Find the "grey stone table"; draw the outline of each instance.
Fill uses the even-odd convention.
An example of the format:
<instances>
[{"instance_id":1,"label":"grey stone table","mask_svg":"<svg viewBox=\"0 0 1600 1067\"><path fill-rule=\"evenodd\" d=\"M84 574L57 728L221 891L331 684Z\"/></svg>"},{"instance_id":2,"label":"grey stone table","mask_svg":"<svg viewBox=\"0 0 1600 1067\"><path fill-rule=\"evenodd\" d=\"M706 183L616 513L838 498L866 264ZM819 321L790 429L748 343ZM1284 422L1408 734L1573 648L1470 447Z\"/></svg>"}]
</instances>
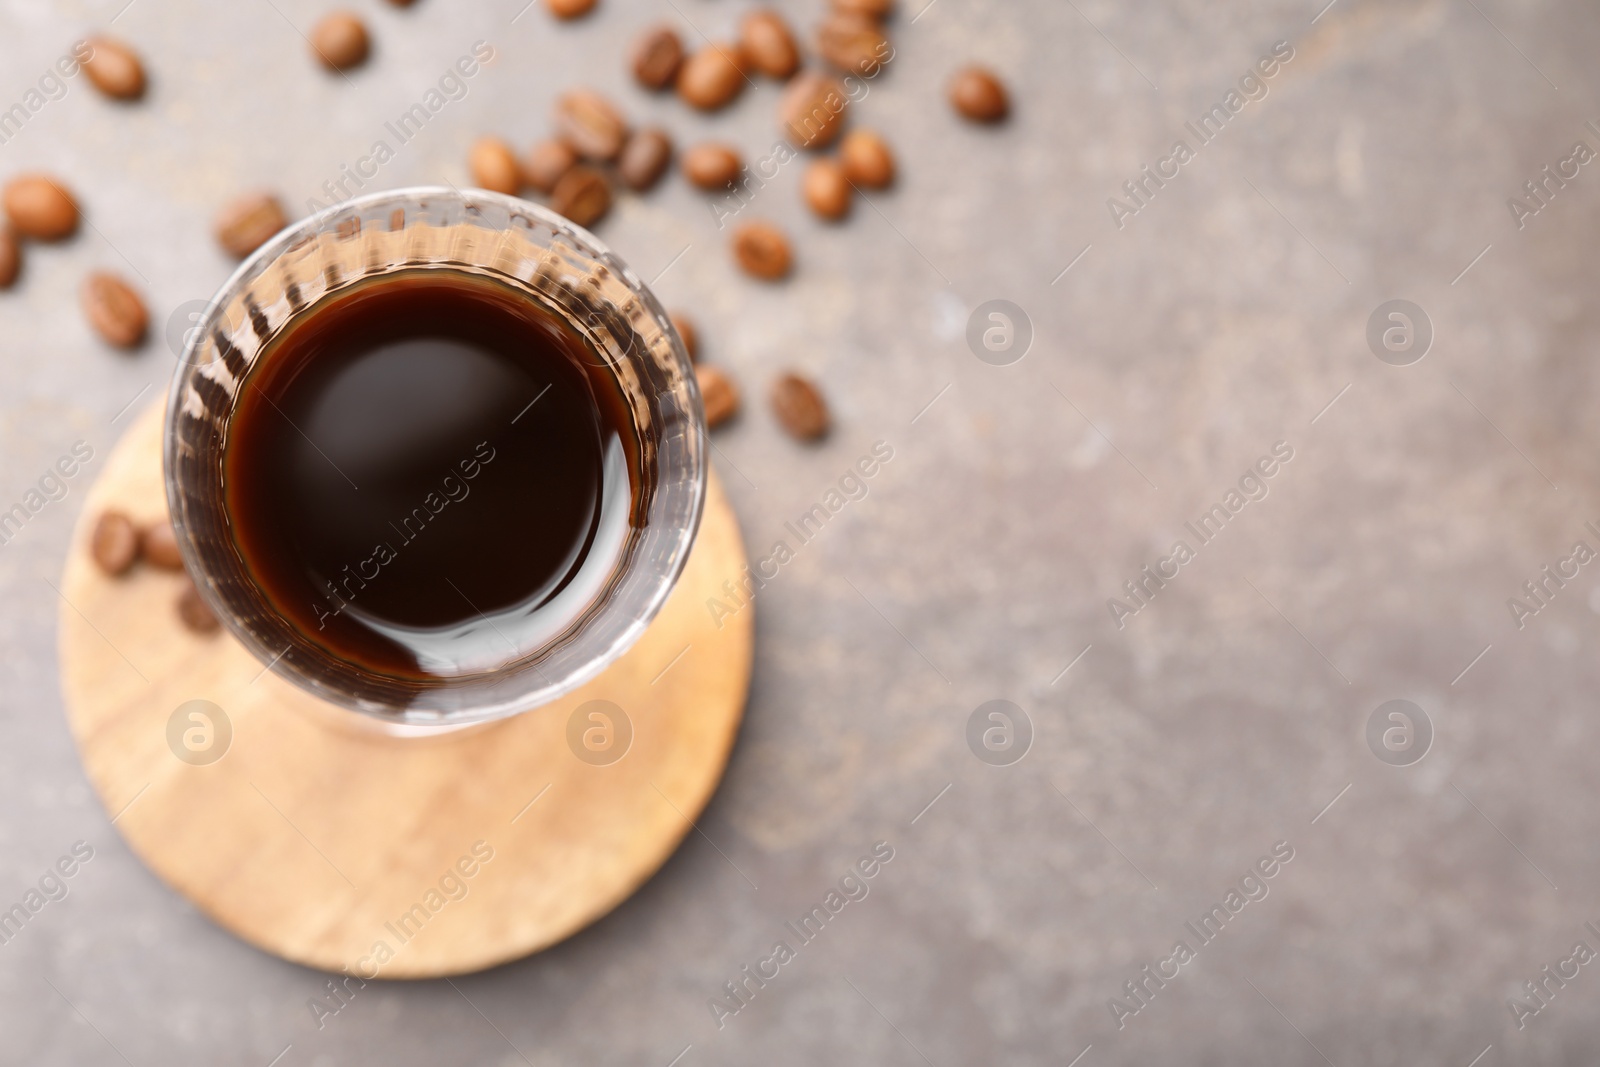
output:
<instances>
[{"instance_id":1,"label":"grey stone table","mask_svg":"<svg viewBox=\"0 0 1600 1067\"><path fill-rule=\"evenodd\" d=\"M677 856L629 902L587 931L536 957L455 983L369 984L333 1016L312 1008L326 977L264 956L215 927L140 867L88 789L62 716L54 655L55 582L83 490L73 482L0 548L0 905L11 907L81 840L94 855L0 952L0 1059L15 1063L907 1064L1581 1064L1600 1051L1600 922L1594 643L1600 634L1600 422L1595 419L1600 170L1583 162L1600 144L1600 15L1576 0L1177 0L910 0L892 27L897 56L854 112L894 142L903 177L839 228L815 223L799 205L799 165L784 166L748 210L789 226L800 250L793 280L764 288L737 275L706 199L674 176L653 196L625 198L599 233L701 325L706 359L732 370L752 400L716 456L758 556L880 441L894 456L758 596L758 664L748 717L725 784ZM148 57L150 98L119 107L74 78L0 145L0 176L45 167L79 190L92 225L68 245L30 250L24 281L0 298L0 508L10 508L80 439L102 456L172 367L161 337L132 359L102 349L76 312L76 285L95 266L137 279L157 317L213 291L230 267L208 235L212 211L239 189L266 184L301 206L363 157L477 40L497 54L365 187L465 180L464 151L479 133L540 137L559 89L588 81L686 142L715 134L759 159L776 139L770 83L711 120L631 86L621 56L638 28L662 19L721 37L744 9L730 0L603 0L595 17L567 26L513 3L355 3L374 27L374 61L345 80L314 69L301 36L325 8L313 0L0 2L0 108L19 102L79 34L109 25ZM790 365L816 376L836 407L837 431L819 448L790 443L760 401L770 378ZM1014 119L996 131L961 124L942 102L946 78L969 59L1003 70L1016 92ZM831 901L828 895L877 842L894 857ZM809 941L784 924L844 901ZM992 298L1015 303L1009 351L1003 322L975 312ZM809 27L822 0L786 0L783 10Z\"/></svg>"}]
</instances>

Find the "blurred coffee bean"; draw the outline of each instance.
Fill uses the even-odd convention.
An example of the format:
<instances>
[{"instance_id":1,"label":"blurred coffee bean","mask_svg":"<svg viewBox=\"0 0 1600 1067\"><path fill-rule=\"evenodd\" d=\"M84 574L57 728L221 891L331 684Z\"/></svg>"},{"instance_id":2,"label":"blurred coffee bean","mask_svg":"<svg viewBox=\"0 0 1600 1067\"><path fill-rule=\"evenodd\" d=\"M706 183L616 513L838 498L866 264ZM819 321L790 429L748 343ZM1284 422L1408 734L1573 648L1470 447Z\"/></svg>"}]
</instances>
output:
<instances>
[{"instance_id":1,"label":"blurred coffee bean","mask_svg":"<svg viewBox=\"0 0 1600 1067\"><path fill-rule=\"evenodd\" d=\"M684 59L684 51L680 37L670 26L659 26L646 31L635 43L632 55L632 70L637 81L647 89L659 90L669 87L676 77Z\"/></svg>"},{"instance_id":2,"label":"blurred coffee bean","mask_svg":"<svg viewBox=\"0 0 1600 1067\"><path fill-rule=\"evenodd\" d=\"M691 147L685 152L681 162L682 170L690 182L703 189L715 191L728 187L737 180L743 168L743 162L735 149L725 144L712 142L704 142Z\"/></svg>"},{"instance_id":3,"label":"blurred coffee bean","mask_svg":"<svg viewBox=\"0 0 1600 1067\"><path fill-rule=\"evenodd\" d=\"M60 183L47 175L29 174L15 178L6 185L0 195L5 212L17 234L37 240L57 240L71 235L77 228L80 212L74 199Z\"/></svg>"},{"instance_id":4,"label":"blurred coffee bean","mask_svg":"<svg viewBox=\"0 0 1600 1067\"><path fill-rule=\"evenodd\" d=\"M479 188L514 196L519 191L521 183L521 171L512 148L503 140L493 137L483 137L474 143L469 152L469 167L473 182Z\"/></svg>"},{"instance_id":5,"label":"blurred coffee bean","mask_svg":"<svg viewBox=\"0 0 1600 1067\"><path fill-rule=\"evenodd\" d=\"M875 189L888 187L894 181L895 165L893 155L884 140L877 134L868 130L856 129L845 135L840 147L840 160L847 178L857 185Z\"/></svg>"},{"instance_id":6,"label":"blurred coffee bean","mask_svg":"<svg viewBox=\"0 0 1600 1067\"><path fill-rule=\"evenodd\" d=\"M707 428L714 429L731 419L739 411L740 395L737 386L726 374L714 367L701 365L696 367L696 377L704 408Z\"/></svg>"},{"instance_id":7,"label":"blurred coffee bean","mask_svg":"<svg viewBox=\"0 0 1600 1067\"><path fill-rule=\"evenodd\" d=\"M143 301L128 284L116 276L107 272L95 272L87 278L82 288L81 297L84 313L90 324L107 343L120 348L134 348L143 340L148 326L148 313Z\"/></svg>"},{"instance_id":8,"label":"blurred coffee bean","mask_svg":"<svg viewBox=\"0 0 1600 1067\"><path fill-rule=\"evenodd\" d=\"M736 260L744 271L754 277L764 280L778 280L787 275L792 268L793 256L791 245L784 232L770 222L754 221L742 225L736 229L732 239L732 246Z\"/></svg>"},{"instance_id":9,"label":"blurred coffee bean","mask_svg":"<svg viewBox=\"0 0 1600 1067\"><path fill-rule=\"evenodd\" d=\"M639 130L628 138L617 164L619 174L628 186L637 191L644 191L654 186L665 172L671 160L672 146L670 139L664 131L656 128Z\"/></svg>"},{"instance_id":10,"label":"blurred coffee bean","mask_svg":"<svg viewBox=\"0 0 1600 1067\"><path fill-rule=\"evenodd\" d=\"M216 239L226 252L240 259L248 256L287 225L286 215L280 201L271 193L258 191L245 194L226 205L216 217L214 227Z\"/></svg>"},{"instance_id":11,"label":"blurred coffee bean","mask_svg":"<svg viewBox=\"0 0 1600 1067\"><path fill-rule=\"evenodd\" d=\"M842 85L835 77L808 70L800 74L791 82L780 99L779 110L780 121L790 141L800 148L823 148L832 143L841 132L844 114L849 102Z\"/></svg>"},{"instance_id":12,"label":"blurred coffee bean","mask_svg":"<svg viewBox=\"0 0 1600 1067\"><path fill-rule=\"evenodd\" d=\"M780 376L774 384L771 396L771 405L775 415L784 429L797 439L811 441L824 437L830 426L830 416L826 403L816 386L806 378L791 372Z\"/></svg>"},{"instance_id":13,"label":"blurred coffee bean","mask_svg":"<svg viewBox=\"0 0 1600 1067\"><path fill-rule=\"evenodd\" d=\"M715 110L725 106L738 96L745 84L740 46L733 44L712 44L705 47L688 58L678 73L677 90L686 102L701 110Z\"/></svg>"},{"instance_id":14,"label":"blurred coffee bean","mask_svg":"<svg viewBox=\"0 0 1600 1067\"><path fill-rule=\"evenodd\" d=\"M580 164L570 169L558 182L551 195L551 208L581 227L590 227L604 216L611 206L612 198L610 187L603 173L585 164Z\"/></svg>"},{"instance_id":15,"label":"blurred coffee bean","mask_svg":"<svg viewBox=\"0 0 1600 1067\"><path fill-rule=\"evenodd\" d=\"M761 8L746 15L741 25L741 44L751 66L767 76L779 79L787 79L798 69L800 61L799 51L788 25L777 12Z\"/></svg>"},{"instance_id":16,"label":"blurred coffee bean","mask_svg":"<svg viewBox=\"0 0 1600 1067\"><path fill-rule=\"evenodd\" d=\"M628 131L627 123L618 109L606 98L597 92L587 89L577 89L565 93L558 99L555 110L556 133L582 156L593 160L613 161L622 150Z\"/></svg>"},{"instance_id":17,"label":"blurred coffee bean","mask_svg":"<svg viewBox=\"0 0 1600 1067\"><path fill-rule=\"evenodd\" d=\"M82 68L96 88L106 95L118 99L131 100L142 96L146 86L146 78L143 66L137 54L125 44L107 37L93 37L87 41L92 51L88 59L83 61Z\"/></svg>"},{"instance_id":18,"label":"blurred coffee bean","mask_svg":"<svg viewBox=\"0 0 1600 1067\"><path fill-rule=\"evenodd\" d=\"M369 56L370 42L364 23L354 14L341 11L328 15L312 29L310 40L312 48L319 60L330 70L342 71L359 65Z\"/></svg>"},{"instance_id":19,"label":"blurred coffee bean","mask_svg":"<svg viewBox=\"0 0 1600 1067\"><path fill-rule=\"evenodd\" d=\"M1009 100L1007 91L995 75L983 67L971 66L958 72L949 86L949 97L952 104L961 115L975 122L992 123L1002 120L1009 113Z\"/></svg>"},{"instance_id":20,"label":"blurred coffee bean","mask_svg":"<svg viewBox=\"0 0 1600 1067\"><path fill-rule=\"evenodd\" d=\"M549 139L535 144L524 165L523 176L528 185L540 192L548 194L552 192L561 178L577 164L578 156L571 146L557 139Z\"/></svg>"},{"instance_id":21,"label":"blurred coffee bean","mask_svg":"<svg viewBox=\"0 0 1600 1067\"><path fill-rule=\"evenodd\" d=\"M842 166L834 159L827 158L811 161L804 174L802 184L804 199L813 212L824 219L839 220L848 214L851 204L851 188Z\"/></svg>"}]
</instances>

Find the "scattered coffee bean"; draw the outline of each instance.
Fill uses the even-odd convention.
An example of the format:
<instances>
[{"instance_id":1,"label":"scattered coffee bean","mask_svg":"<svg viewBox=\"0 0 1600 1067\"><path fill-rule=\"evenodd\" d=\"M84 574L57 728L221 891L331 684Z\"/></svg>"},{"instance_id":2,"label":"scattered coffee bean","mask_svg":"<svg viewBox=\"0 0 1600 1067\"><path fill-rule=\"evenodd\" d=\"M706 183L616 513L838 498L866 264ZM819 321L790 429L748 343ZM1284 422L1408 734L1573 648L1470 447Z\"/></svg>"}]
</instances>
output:
<instances>
[{"instance_id":1,"label":"scattered coffee bean","mask_svg":"<svg viewBox=\"0 0 1600 1067\"><path fill-rule=\"evenodd\" d=\"M636 191L644 191L654 186L665 172L671 160L673 143L664 131L653 127L635 132L627 140L617 164L619 175L628 186Z\"/></svg>"},{"instance_id":2,"label":"scattered coffee bean","mask_svg":"<svg viewBox=\"0 0 1600 1067\"><path fill-rule=\"evenodd\" d=\"M563 141L550 139L535 144L525 164L523 175L527 184L542 193L550 194L561 179L578 163L577 153Z\"/></svg>"},{"instance_id":3,"label":"scattered coffee bean","mask_svg":"<svg viewBox=\"0 0 1600 1067\"><path fill-rule=\"evenodd\" d=\"M792 268L793 256L789 241L781 229L770 223L754 221L739 226L735 231L732 240L734 254L740 266L750 275L765 280L777 280L787 275Z\"/></svg>"},{"instance_id":4,"label":"scattered coffee bean","mask_svg":"<svg viewBox=\"0 0 1600 1067\"><path fill-rule=\"evenodd\" d=\"M133 348L143 340L148 326L148 312L142 300L129 285L113 274L97 271L86 279L81 294L83 310L90 324L107 343L120 348Z\"/></svg>"},{"instance_id":5,"label":"scattered coffee bean","mask_svg":"<svg viewBox=\"0 0 1600 1067\"><path fill-rule=\"evenodd\" d=\"M777 12L765 9L750 12L741 23L741 44L751 66L767 76L778 79L787 79L798 69L800 61L799 51L788 25Z\"/></svg>"},{"instance_id":6,"label":"scattered coffee bean","mask_svg":"<svg viewBox=\"0 0 1600 1067\"><path fill-rule=\"evenodd\" d=\"M771 395L771 404L775 415L785 430L798 439L809 441L819 439L827 433L830 425L830 417L826 403L817 388L807 379L794 373L786 373L776 380Z\"/></svg>"},{"instance_id":7,"label":"scattered coffee bean","mask_svg":"<svg viewBox=\"0 0 1600 1067\"><path fill-rule=\"evenodd\" d=\"M818 29L817 50L830 63L844 71L866 77L874 77L893 52L877 21L866 16L836 11L827 18Z\"/></svg>"},{"instance_id":8,"label":"scattered coffee bean","mask_svg":"<svg viewBox=\"0 0 1600 1067\"><path fill-rule=\"evenodd\" d=\"M849 102L843 87L836 78L816 72L803 72L792 81L781 98L779 108L780 121L791 142L802 148L822 148L832 143L838 136L842 128L844 114Z\"/></svg>"},{"instance_id":9,"label":"scattered coffee bean","mask_svg":"<svg viewBox=\"0 0 1600 1067\"><path fill-rule=\"evenodd\" d=\"M614 105L599 93L586 89L578 89L566 93L557 101L555 113L556 132L582 156L595 160L610 161L616 158L624 145L628 131L626 121Z\"/></svg>"},{"instance_id":10,"label":"scattered coffee bean","mask_svg":"<svg viewBox=\"0 0 1600 1067\"><path fill-rule=\"evenodd\" d=\"M595 7L596 0L545 0L547 7L554 16L563 19L573 19L586 14Z\"/></svg>"},{"instance_id":11,"label":"scattered coffee bean","mask_svg":"<svg viewBox=\"0 0 1600 1067\"><path fill-rule=\"evenodd\" d=\"M888 187L894 181L895 167L893 155L884 140L877 134L868 130L856 129L845 135L840 148L840 160L846 177L856 185L876 189Z\"/></svg>"},{"instance_id":12,"label":"scattered coffee bean","mask_svg":"<svg viewBox=\"0 0 1600 1067\"><path fill-rule=\"evenodd\" d=\"M659 90L669 87L677 76L685 55L680 36L669 26L659 26L646 31L635 43L632 55L632 70L637 81L647 89Z\"/></svg>"},{"instance_id":13,"label":"scattered coffee bean","mask_svg":"<svg viewBox=\"0 0 1600 1067\"><path fill-rule=\"evenodd\" d=\"M820 217L830 220L842 219L848 214L851 204L851 186L840 163L830 158L813 160L808 166L803 177L803 195L809 207Z\"/></svg>"},{"instance_id":14,"label":"scattered coffee bean","mask_svg":"<svg viewBox=\"0 0 1600 1067\"><path fill-rule=\"evenodd\" d=\"M410 7L414 2L414 0L387 0L392 6L401 7Z\"/></svg>"},{"instance_id":15,"label":"scattered coffee bean","mask_svg":"<svg viewBox=\"0 0 1600 1067\"><path fill-rule=\"evenodd\" d=\"M680 339L691 362L696 361L698 354L698 342L697 333L691 320L681 313L676 312L668 314L671 322Z\"/></svg>"},{"instance_id":16,"label":"scattered coffee bean","mask_svg":"<svg viewBox=\"0 0 1600 1067\"><path fill-rule=\"evenodd\" d=\"M143 66L137 54L123 43L104 37L94 37L87 42L92 50L90 57L82 62L82 68L96 88L109 97L128 100L140 97L145 90L146 78Z\"/></svg>"},{"instance_id":17,"label":"scattered coffee bean","mask_svg":"<svg viewBox=\"0 0 1600 1067\"><path fill-rule=\"evenodd\" d=\"M551 195L551 208L581 227L590 227L606 214L612 203L611 191L604 174L589 165L579 164L570 169L558 182Z\"/></svg>"},{"instance_id":18,"label":"scattered coffee bean","mask_svg":"<svg viewBox=\"0 0 1600 1067\"><path fill-rule=\"evenodd\" d=\"M166 570L182 570L184 565L174 530L170 522L164 519L146 526L142 531L140 537L140 548L143 558L153 566Z\"/></svg>"},{"instance_id":19,"label":"scattered coffee bean","mask_svg":"<svg viewBox=\"0 0 1600 1067\"><path fill-rule=\"evenodd\" d=\"M216 239L226 252L241 259L249 255L287 225L287 220L281 203L275 195L267 192L252 192L239 197L224 207L215 220Z\"/></svg>"},{"instance_id":20,"label":"scattered coffee bean","mask_svg":"<svg viewBox=\"0 0 1600 1067\"><path fill-rule=\"evenodd\" d=\"M15 281L20 271L21 256L19 244L9 226L0 223L0 289L9 288Z\"/></svg>"},{"instance_id":21,"label":"scattered coffee bean","mask_svg":"<svg viewBox=\"0 0 1600 1067\"><path fill-rule=\"evenodd\" d=\"M975 122L994 123L1005 118L1009 110L1009 99L1006 89L994 74L982 67L972 66L959 71L949 86L949 98L955 109L964 117Z\"/></svg>"},{"instance_id":22,"label":"scattered coffee bean","mask_svg":"<svg viewBox=\"0 0 1600 1067\"><path fill-rule=\"evenodd\" d=\"M738 96L745 84L742 66L743 60L738 44L711 44L689 57L677 75L677 90L685 101L701 110L715 110L725 106Z\"/></svg>"},{"instance_id":23,"label":"scattered coffee bean","mask_svg":"<svg viewBox=\"0 0 1600 1067\"><path fill-rule=\"evenodd\" d=\"M220 627L220 623L202 597L192 581L188 581L176 602L176 607L180 620L187 629L200 634L215 633Z\"/></svg>"},{"instance_id":24,"label":"scattered coffee bean","mask_svg":"<svg viewBox=\"0 0 1600 1067\"><path fill-rule=\"evenodd\" d=\"M342 71L359 65L369 56L370 42L364 23L354 14L342 11L328 15L313 28L309 39L313 50L319 60L330 70Z\"/></svg>"},{"instance_id":25,"label":"scattered coffee bean","mask_svg":"<svg viewBox=\"0 0 1600 1067\"><path fill-rule=\"evenodd\" d=\"M684 174L692 184L707 190L721 190L733 184L739 177L743 169L743 162L737 151L729 145L713 142L705 142L693 146L685 152L681 164Z\"/></svg>"},{"instance_id":26,"label":"scattered coffee bean","mask_svg":"<svg viewBox=\"0 0 1600 1067\"><path fill-rule=\"evenodd\" d=\"M480 188L513 196L519 191L521 183L521 171L513 151L505 141L492 137L483 137L474 143L469 152L469 166L474 184Z\"/></svg>"},{"instance_id":27,"label":"scattered coffee bean","mask_svg":"<svg viewBox=\"0 0 1600 1067\"><path fill-rule=\"evenodd\" d=\"M57 240L68 236L76 230L80 215L79 209L74 199L58 181L41 174L29 174L14 179L6 185L0 199L16 233L25 237L41 240Z\"/></svg>"},{"instance_id":28,"label":"scattered coffee bean","mask_svg":"<svg viewBox=\"0 0 1600 1067\"><path fill-rule=\"evenodd\" d=\"M109 510L99 516L91 534L90 553L95 563L108 575L117 576L126 573L136 561L139 551L139 538L137 529L129 517L121 511Z\"/></svg>"},{"instance_id":29,"label":"scattered coffee bean","mask_svg":"<svg viewBox=\"0 0 1600 1067\"><path fill-rule=\"evenodd\" d=\"M731 419L738 411L740 400L739 390L730 377L713 367L701 365L696 367L696 377L703 404L707 429L714 429Z\"/></svg>"},{"instance_id":30,"label":"scattered coffee bean","mask_svg":"<svg viewBox=\"0 0 1600 1067\"><path fill-rule=\"evenodd\" d=\"M893 12L894 0L832 0L833 10L845 13L864 16L878 20L887 19Z\"/></svg>"}]
</instances>

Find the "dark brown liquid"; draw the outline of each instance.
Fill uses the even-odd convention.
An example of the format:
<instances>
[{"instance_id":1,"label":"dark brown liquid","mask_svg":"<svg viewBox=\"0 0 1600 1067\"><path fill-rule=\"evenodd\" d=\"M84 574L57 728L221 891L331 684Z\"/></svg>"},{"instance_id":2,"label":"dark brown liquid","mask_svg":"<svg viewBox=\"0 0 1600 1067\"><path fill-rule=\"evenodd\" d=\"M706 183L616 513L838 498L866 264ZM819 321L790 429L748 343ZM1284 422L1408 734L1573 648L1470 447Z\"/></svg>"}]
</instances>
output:
<instances>
[{"instance_id":1,"label":"dark brown liquid","mask_svg":"<svg viewBox=\"0 0 1600 1067\"><path fill-rule=\"evenodd\" d=\"M404 678L448 677L495 668L536 651L569 626L603 591L628 545L637 479L636 438L617 385L594 352L557 317L500 283L454 272L413 270L360 284L314 306L271 342L251 374L230 423L224 457L224 498L237 549L267 599L307 638L361 669Z\"/></svg>"}]
</instances>

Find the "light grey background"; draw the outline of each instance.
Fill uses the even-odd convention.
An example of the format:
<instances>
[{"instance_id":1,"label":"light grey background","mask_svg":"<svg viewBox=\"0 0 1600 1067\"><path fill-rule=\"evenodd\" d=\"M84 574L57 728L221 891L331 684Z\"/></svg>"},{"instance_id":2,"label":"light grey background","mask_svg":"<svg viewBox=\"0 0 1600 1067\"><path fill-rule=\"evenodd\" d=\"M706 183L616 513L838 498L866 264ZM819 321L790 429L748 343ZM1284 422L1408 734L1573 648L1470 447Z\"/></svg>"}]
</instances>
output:
<instances>
[{"instance_id":1,"label":"light grey background","mask_svg":"<svg viewBox=\"0 0 1600 1067\"><path fill-rule=\"evenodd\" d=\"M759 598L756 681L739 747L698 834L615 914L541 956L454 983L372 984L319 1031L308 1005L324 978L243 946L157 882L123 847L86 783L61 712L54 641L58 575L82 485L0 550L0 904L9 905L79 838L97 855L0 955L0 1060L33 1064L271 1063L642 1064L737 1064L1224 1064L1565 1064L1591 1061L1600 1043L1600 973L1589 965L1519 1032L1506 1001L1600 923L1595 698L1600 570L1592 563L1519 631L1505 601L1600 521L1594 290L1600 168L1590 165L1519 231L1506 200L1581 139L1600 150L1600 14L1577 0L1339 0L1317 18L1322 0L936 0L911 0L891 29L898 55L853 115L894 143L902 180L838 228L808 218L791 164L750 210L788 225L799 248L794 279L767 287L737 275L703 196L674 177L648 198L626 197L598 231L618 252L700 323L705 355L746 387L745 416L717 437L719 467L757 554L880 439L895 458ZM586 81L685 142L713 133L760 157L777 138L770 83L709 120L631 86L622 57L638 28L662 18L725 36L745 6L732 0L603 0L595 17L567 26L513 3L353 1L375 33L374 62L346 79L316 69L300 36L325 8L314 0L136 0L112 27L147 58L152 92L134 107L104 101L79 77L0 151L0 176L47 167L80 193L91 226L67 245L29 249L23 282L0 297L0 502L9 507L78 438L105 454L128 419L117 413L172 365L159 339L130 359L97 344L75 308L84 272L106 266L138 280L156 315L212 292L231 268L209 237L212 212L239 190L264 184L303 204L481 38L500 58L368 187L465 179L466 146L486 131L531 143L561 87ZM719 1032L706 1005L878 839L896 851L871 888ZM124 0L0 1L0 105L10 106L80 34L107 25ZM1105 203L1281 39L1296 58L1120 231ZM1295 458L1121 631L1105 603L1280 440ZM1279 840L1294 860L1120 1032L1106 1005ZM771 377L793 365L820 380L838 423L820 448L787 441L761 401ZM946 78L969 59L993 64L1015 89L1015 118L997 131L960 123L942 100ZM991 297L1013 300L1032 317L1033 350L1009 368L980 363L963 341L969 312ZM1433 720L1434 750L1413 767L1389 767L1366 748L1367 716L1391 698L1414 700ZM1437 337L1421 363L1386 366L1365 345L1368 314L1395 297L1424 307ZM993 698L1026 708L1035 736L1023 761L995 768L967 750L967 716ZM789 0L781 8L809 28L823 0Z\"/></svg>"}]
</instances>

